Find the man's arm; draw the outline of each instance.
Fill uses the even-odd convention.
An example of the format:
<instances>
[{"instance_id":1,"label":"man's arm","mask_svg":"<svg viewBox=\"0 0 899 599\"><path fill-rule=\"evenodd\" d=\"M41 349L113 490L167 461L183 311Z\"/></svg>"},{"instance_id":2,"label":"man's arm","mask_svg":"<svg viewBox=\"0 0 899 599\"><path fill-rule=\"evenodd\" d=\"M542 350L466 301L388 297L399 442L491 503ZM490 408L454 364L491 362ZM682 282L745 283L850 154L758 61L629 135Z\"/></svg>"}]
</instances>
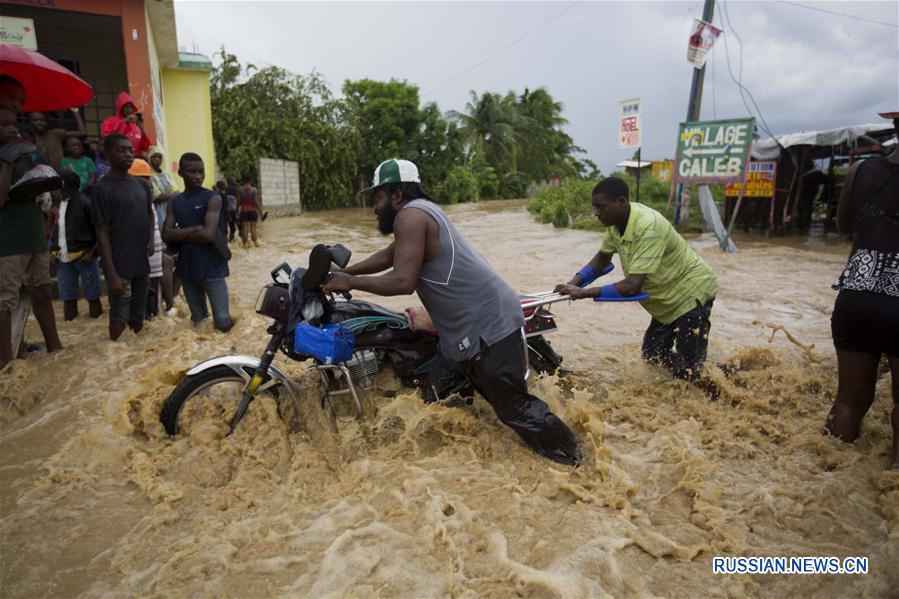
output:
<instances>
[{"instance_id":1,"label":"man's arm","mask_svg":"<svg viewBox=\"0 0 899 599\"><path fill-rule=\"evenodd\" d=\"M120 296L125 294L125 285L116 272L113 261L111 246L109 235L109 227L105 224L101 224L96 227L102 266L107 280L110 293Z\"/></svg>"},{"instance_id":2,"label":"man's arm","mask_svg":"<svg viewBox=\"0 0 899 599\"><path fill-rule=\"evenodd\" d=\"M419 276L424 259L428 225L431 221L428 215L418 210L406 210L396 216L393 269L389 272L378 277L364 276L353 276L335 272L323 288L324 292L359 290L383 296L404 295L413 293L417 287Z\"/></svg>"},{"instance_id":3,"label":"man's arm","mask_svg":"<svg viewBox=\"0 0 899 599\"><path fill-rule=\"evenodd\" d=\"M175 227L175 222L174 213L170 202L167 207L165 220L163 226L163 231L160 233L164 241L169 244L181 243L187 241L191 234L202 229L202 226L197 226L180 229Z\"/></svg>"},{"instance_id":4,"label":"man's arm","mask_svg":"<svg viewBox=\"0 0 899 599\"><path fill-rule=\"evenodd\" d=\"M153 201L154 204L159 204L163 203L167 204L171 199L177 195L177 192L170 192L168 193L162 193L157 196Z\"/></svg>"},{"instance_id":5,"label":"man's arm","mask_svg":"<svg viewBox=\"0 0 899 599\"><path fill-rule=\"evenodd\" d=\"M395 242L391 242L391 244L385 248L376 252L367 258L342 270L343 273L354 276L380 273L389 268L393 265Z\"/></svg>"},{"instance_id":6,"label":"man's arm","mask_svg":"<svg viewBox=\"0 0 899 599\"><path fill-rule=\"evenodd\" d=\"M611 262L613 254L604 252L600 249L595 255L586 265L590 267L597 272L602 272ZM579 274L575 274L574 277L565 285L570 286L578 287L584 283L584 278ZM557 289L563 286L560 284Z\"/></svg>"},{"instance_id":7,"label":"man's arm","mask_svg":"<svg viewBox=\"0 0 899 599\"><path fill-rule=\"evenodd\" d=\"M12 163L3 161L4 162L0 162L0 208L4 207L8 199L8 195L11 185Z\"/></svg>"},{"instance_id":8,"label":"man's arm","mask_svg":"<svg viewBox=\"0 0 899 599\"><path fill-rule=\"evenodd\" d=\"M843 234L850 234L854 232L854 218L852 202L852 189L855 175L862 161L857 161L849 167L844 182L837 208L837 227L839 232Z\"/></svg>"},{"instance_id":9,"label":"man's arm","mask_svg":"<svg viewBox=\"0 0 899 599\"><path fill-rule=\"evenodd\" d=\"M654 222L651 226L642 229L635 233L635 246L631 256L629 269L636 272L628 272L624 278L613 284L614 288L603 293L603 288L611 285L582 289L574 285L562 286L556 289L557 293L568 295L573 299L594 298L601 296L606 297L618 295L622 297L631 297L641 292L648 275L656 272L660 265L665 251L664 239L666 234L665 227L671 227L666 221L663 225ZM595 267L601 265L604 269L608 262L602 255L606 253L601 249L598 257L602 260L595 265L591 261L591 266ZM612 254L606 254L610 259ZM607 245L605 249L612 249Z\"/></svg>"},{"instance_id":10,"label":"man's arm","mask_svg":"<svg viewBox=\"0 0 899 599\"><path fill-rule=\"evenodd\" d=\"M203 226L193 227L190 229L195 229L188 236L185 241L189 243L195 243L199 244L208 243L212 243L215 239L220 217L222 202L220 195L215 194L208 202Z\"/></svg>"},{"instance_id":11,"label":"man's arm","mask_svg":"<svg viewBox=\"0 0 899 599\"><path fill-rule=\"evenodd\" d=\"M105 273L110 293L121 296L125 294L125 285L118 275L115 269L110 240L108 223L110 218L108 212L107 198L95 192L94 196L91 200L91 215L96 228L98 247L101 259L101 265Z\"/></svg>"},{"instance_id":12,"label":"man's arm","mask_svg":"<svg viewBox=\"0 0 899 599\"><path fill-rule=\"evenodd\" d=\"M147 256L150 257L155 253L155 242L156 218L152 200L152 193L149 184L146 187L147 201L148 215L150 227L150 233L147 248Z\"/></svg>"},{"instance_id":13,"label":"man's arm","mask_svg":"<svg viewBox=\"0 0 899 599\"><path fill-rule=\"evenodd\" d=\"M647 274L632 274L613 284L622 297L630 297L641 293ZM561 285L556 287L556 292L561 294L568 295L573 299L577 299L594 298L600 296L602 292L602 287L581 288L576 285Z\"/></svg>"},{"instance_id":14,"label":"man's arm","mask_svg":"<svg viewBox=\"0 0 899 599\"><path fill-rule=\"evenodd\" d=\"M73 131L65 131L64 133L65 137L82 137L87 135L87 131L82 118L80 115L80 111L76 106L70 109L74 117L76 124L77 129Z\"/></svg>"},{"instance_id":15,"label":"man's arm","mask_svg":"<svg viewBox=\"0 0 899 599\"><path fill-rule=\"evenodd\" d=\"M92 189L96 183L96 168L93 160L85 156L88 160L88 164L90 165L89 170L89 178L88 189Z\"/></svg>"}]
</instances>

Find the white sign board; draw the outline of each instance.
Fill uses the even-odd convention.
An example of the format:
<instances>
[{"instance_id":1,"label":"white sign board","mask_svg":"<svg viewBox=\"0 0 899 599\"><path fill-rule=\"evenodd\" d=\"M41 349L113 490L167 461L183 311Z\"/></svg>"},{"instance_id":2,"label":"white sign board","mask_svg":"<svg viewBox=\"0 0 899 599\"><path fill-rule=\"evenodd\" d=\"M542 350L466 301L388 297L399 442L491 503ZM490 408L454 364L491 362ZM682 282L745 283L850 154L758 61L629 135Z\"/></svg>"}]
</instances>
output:
<instances>
[{"instance_id":1,"label":"white sign board","mask_svg":"<svg viewBox=\"0 0 899 599\"><path fill-rule=\"evenodd\" d=\"M636 148L641 146L641 130L642 124L641 120L642 100L641 98L620 101L619 134L619 149L626 149Z\"/></svg>"},{"instance_id":2,"label":"white sign board","mask_svg":"<svg viewBox=\"0 0 899 599\"><path fill-rule=\"evenodd\" d=\"M30 50L38 50L35 30L32 19L0 16L0 42L24 48Z\"/></svg>"}]
</instances>

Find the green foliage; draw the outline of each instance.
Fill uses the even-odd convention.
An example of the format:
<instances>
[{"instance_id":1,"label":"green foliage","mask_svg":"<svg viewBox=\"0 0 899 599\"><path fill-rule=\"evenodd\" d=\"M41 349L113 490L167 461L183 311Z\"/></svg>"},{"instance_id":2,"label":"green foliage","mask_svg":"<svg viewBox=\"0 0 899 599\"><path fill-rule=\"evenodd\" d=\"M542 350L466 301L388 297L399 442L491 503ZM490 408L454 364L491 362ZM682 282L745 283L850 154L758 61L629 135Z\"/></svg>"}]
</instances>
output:
<instances>
[{"instance_id":1,"label":"green foliage","mask_svg":"<svg viewBox=\"0 0 899 599\"><path fill-rule=\"evenodd\" d=\"M487 166L476 173L479 189L479 197L482 199L495 199L499 197L499 193L500 183L499 178L495 170L491 167Z\"/></svg>"},{"instance_id":2,"label":"green foliage","mask_svg":"<svg viewBox=\"0 0 899 599\"><path fill-rule=\"evenodd\" d=\"M498 173L503 173L510 162L514 162L514 156L517 145L515 120L517 116L510 104L496 93L486 92L479 96L471 90L471 99L466 106L466 110L463 114L452 110L449 115L458 122L468 149L469 157L472 161L483 160Z\"/></svg>"},{"instance_id":3,"label":"green foliage","mask_svg":"<svg viewBox=\"0 0 899 599\"><path fill-rule=\"evenodd\" d=\"M573 153L580 149L574 146L572 138L560 128L569 122L562 116L562 104L555 101L543 87L530 92L527 88L517 97L510 93L507 100L518 115L520 149L517 164L518 171L527 174L531 180L541 181L548 180L555 175L572 176L577 175L577 169L572 160Z\"/></svg>"},{"instance_id":4,"label":"green foliage","mask_svg":"<svg viewBox=\"0 0 899 599\"><path fill-rule=\"evenodd\" d=\"M344 124L344 104L334 98L322 76L316 73L305 76L298 76L278 67L268 67L258 70L252 65L241 66L236 57L221 50L222 63L213 71L211 79L213 132L218 163L225 173L237 177L245 173L255 175L257 158L264 157L297 161L299 165L304 204L310 208L329 208L346 204L352 197L351 182L355 167L355 153L359 142L355 133Z\"/></svg>"},{"instance_id":5,"label":"green foliage","mask_svg":"<svg viewBox=\"0 0 899 599\"><path fill-rule=\"evenodd\" d=\"M560 186L549 186L541 189L528 205L528 209L539 222L550 223L557 227L568 227L588 215L592 215L591 196L591 191L595 184L592 180L565 179Z\"/></svg>"},{"instance_id":6,"label":"green foliage","mask_svg":"<svg viewBox=\"0 0 899 599\"><path fill-rule=\"evenodd\" d=\"M479 198L479 183L478 179L474 173L466 167L458 165L451 167L444 182L440 187L437 199L442 202L451 203L476 202Z\"/></svg>"},{"instance_id":7,"label":"green foliage","mask_svg":"<svg viewBox=\"0 0 899 599\"><path fill-rule=\"evenodd\" d=\"M501 191L501 197L511 199L526 197L529 183L532 179L528 174L518 171L506 174L503 187Z\"/></svg>"},{"instance_id":8,"label":"green foliage","mask_svg":"<svg viewBox=\"0 0 899 599\"><path fill-rule=\"evenodd\" d=\"M605 227L594 215L591 200L591 193L595 183L591 180L567 179L558 187L545 187L530 202L528 208L539 222L550 223L557 227L567 227L590 230L601 230ZM671 214L667 207L670 190L670 182L659 181L649 176L641 177L640 186L640 203L648 206L671 218ZM680 231L703 231L701 215L694 197L687 222L677 226ZM626 181L629 188L631 201L636 201L636 182L634 177L627 173L618 172L611 174ZM712 186L712 192L719 207L723 202L723 188L719 186Z\"/></svg>"},{"instance_id":9,"label":"green foliage","mask_svg":"<svg viewBox=\"0 0 899 599\"><path fill-rule=\"evenodd\" d=\"M456 124L448 121L441 114L436 104L428 103L421 109L422 125L416 141L417 147L416 158L423 184L426 189L436 189L445 181L451 168L464 162L464 152L462 135Z\"/></svg>"},{"instance_id":10,"label":"green foliage","mask_svg":"<svg viewBox=\"0 0 899 599\"><path fill-rule=\"evenodd\" d=\"M387 82L363 79L355 81L346 80L342 86L346 105L346 116L349 124L359 136L360 142L356 157L358 173L369 178L380 161L391 158L402 158L413 154L417 148L415 142L422 124L419 109L419 99L418 88L403 81L391 80Z\"/></svg>"},{"instance_id":11,"label":"green foliage","mask_svg":"<svg viewBox=\"0 0 899 599\"><path fill-rule=\"evenodd\" d=\"M526 89L520 96L510 91L504 96L489 91L478 95L474 90L464 112L451 111L448 116L458 123L466 145L469 162L473 164L484 163L495 171L499 178L499 197L523 197L531 181L546 181L555 176L569 177L590 175L598 173L593 162L577 160L576 154L583 152L561 128L568 123L562 116L562 105L554 100L543 87L533 91Z\"/></svg>"},{"instance_id":12,"label":"green foliage","mask_svg":"<svg viewBox=\"0 0 899 599\"><path fill-rule=\"evenodd\" d=\"M342 87L343 98L335 98L321 74L296 75L278 67L258 68L251 64L243 65L222 47L210 79L214 137L219 166L229 175L255 174L257 159L263 157L298 161L305 207L316 209L356 204L356 193L368 185L376 165L388 158L409 158L417 163L425 189L434 190L437 201L455 202L502 197L524 197L530 184L559 176L567 178L599 175L594 163L576 157L582 151L562 129L567 122L562 116L562 106L544 89L505 94L472 92L464 113L451 112L445 117L434 103L421 104L418 86L404 81L347 80Z\"/></svg>"},{"instance_id":13,"label":"green foliage","mask_svg":"<svg viewBox=\"0 0 899 599\"><path fill-rule=\"evenodd\" d=\"M463 162L462 136L456 125L448 122L441 114L435 103L429 103L420 108L419 87L404 81L391 80L386 82L363 79L355 81L346 81L343 86L348 122L359 136L360 142L357 158L357 178L367 182L378 164L387 158L409 158L417 162L425 189L435 188L443 182L452 166Z\"/></svg>"}]
</instances>

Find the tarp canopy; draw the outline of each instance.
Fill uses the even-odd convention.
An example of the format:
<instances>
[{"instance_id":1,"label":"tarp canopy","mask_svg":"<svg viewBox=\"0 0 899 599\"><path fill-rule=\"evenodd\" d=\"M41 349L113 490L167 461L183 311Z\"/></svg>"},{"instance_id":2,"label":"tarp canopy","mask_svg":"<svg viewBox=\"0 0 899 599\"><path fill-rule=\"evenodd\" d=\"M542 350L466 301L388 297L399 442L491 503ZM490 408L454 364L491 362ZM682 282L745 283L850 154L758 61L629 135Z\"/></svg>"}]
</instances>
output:
<instances>
[{"instance_id":1,"label":"tarp canopy","mask_svg":"<svg viewBox=\"0 0 899 599\"><path fill-rule=\"evenodd\" d=\"M777 142L786 149L797 146L810 146L827 149L828 155L830 147L846 145L850 147L870 144L863 139L864 135L881 143L890 137L893 131L892 123L888 121L880 123L851 126L829 130L792 133L779 136L775 139L767 138L754 142L752 148L752 158L756 160L776 160L780 155L780 148Z\"/></svg>"}]
</instances>

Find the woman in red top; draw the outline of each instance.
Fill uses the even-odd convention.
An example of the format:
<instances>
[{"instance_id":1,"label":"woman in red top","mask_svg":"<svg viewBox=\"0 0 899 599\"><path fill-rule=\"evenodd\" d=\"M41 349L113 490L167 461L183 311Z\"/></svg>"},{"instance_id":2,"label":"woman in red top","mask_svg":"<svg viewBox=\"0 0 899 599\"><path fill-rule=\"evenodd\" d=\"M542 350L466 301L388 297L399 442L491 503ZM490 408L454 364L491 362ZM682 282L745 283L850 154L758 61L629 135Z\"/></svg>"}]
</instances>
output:
<instances>
[{"instance_id":1,"label":"woman in red top","mask_svg":"<svg viewBox=\"0 0 899 599\"><path fill-rule=\"evenodd\" d=\"M239 216L241 236L244 248L249 247L248 236L252 237L253 244L258 248L257 235L257 224L261 210L261 201L257 189L251 185L249 176L242 176L242 184L238 191Z\"/></svg>"},{"instance_id":2,"label":"woman in red top","mask_svg":"<svg viewBox=\"0 0 899 599\"><path fill-rule=\"evenodd\" d=\"M132 144L135 156L144 157L152 144L147 134L138 123L137 114L138 110L131 96L126 92L120 92L116 102L116 115L103 120L101 133L104 138L111 133L119 133L128 137Z\"/></svg>"}]
</instances>

